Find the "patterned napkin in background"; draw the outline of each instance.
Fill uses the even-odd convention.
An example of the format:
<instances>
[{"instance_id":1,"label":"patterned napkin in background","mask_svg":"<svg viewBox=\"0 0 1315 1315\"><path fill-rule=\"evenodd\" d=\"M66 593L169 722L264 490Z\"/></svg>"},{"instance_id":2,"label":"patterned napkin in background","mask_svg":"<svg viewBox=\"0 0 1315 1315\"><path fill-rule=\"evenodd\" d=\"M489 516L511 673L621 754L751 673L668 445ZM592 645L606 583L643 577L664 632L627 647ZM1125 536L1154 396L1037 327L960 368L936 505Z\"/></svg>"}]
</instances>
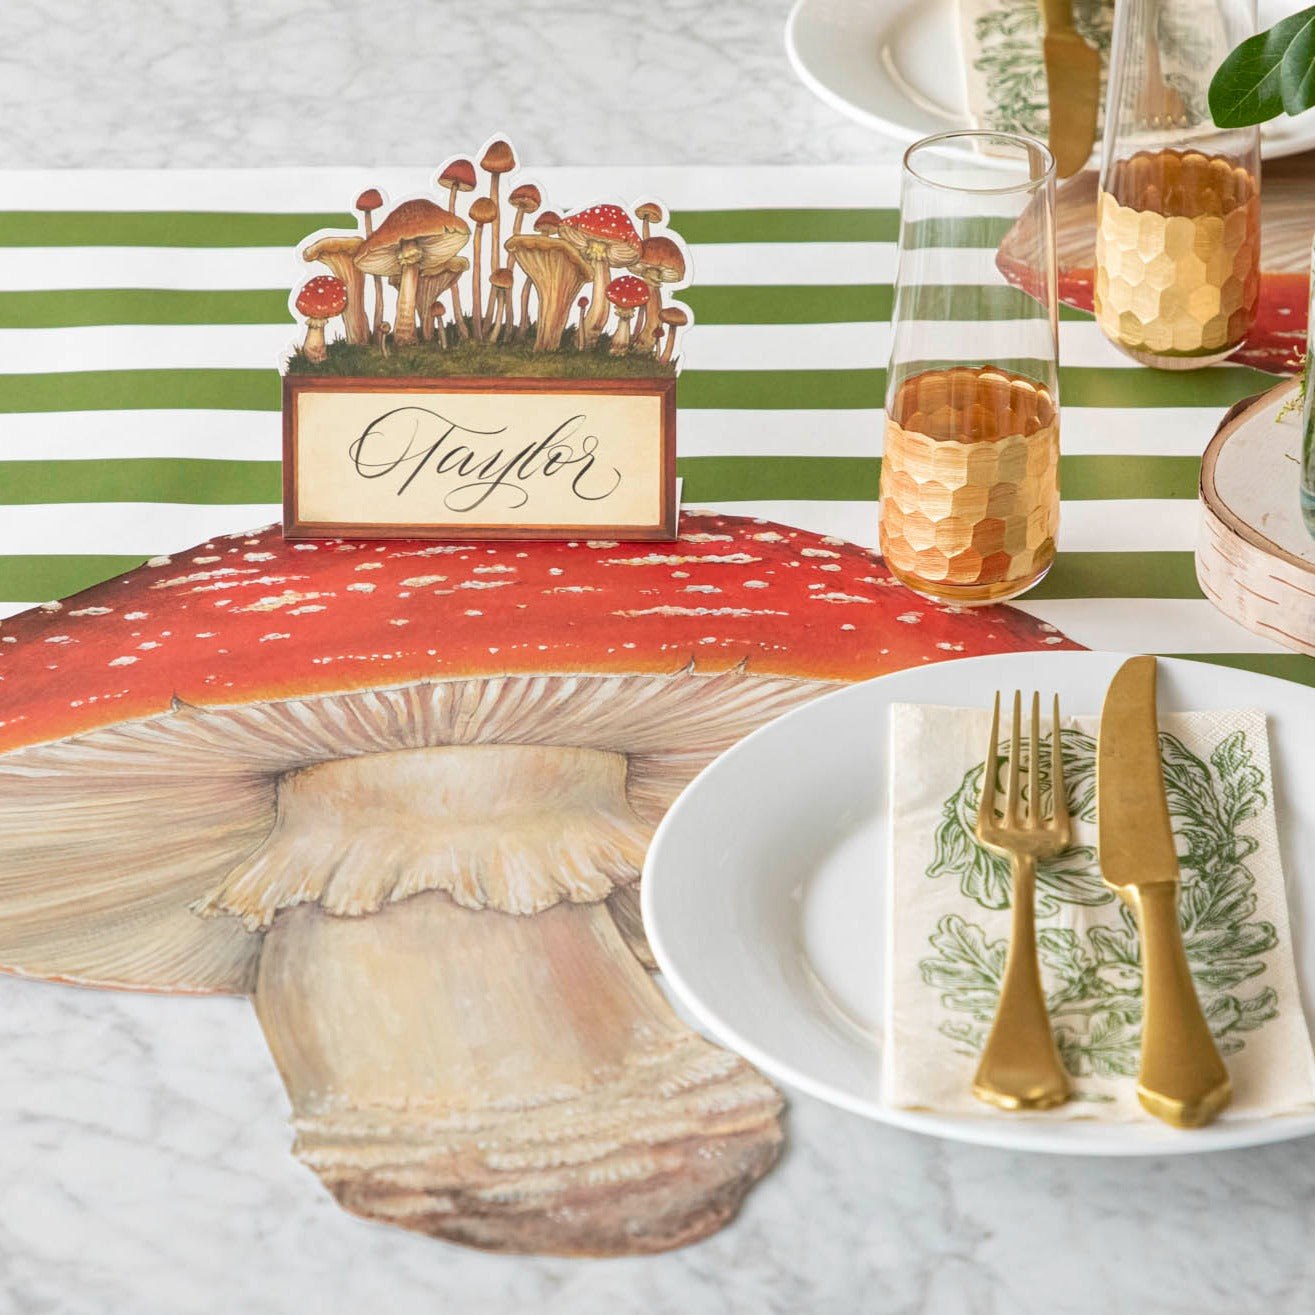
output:
<instances>
[{"instance_id":1,"label":"patterned napkin in background","mask_svg":"<svg viewBox=\"0 0 1315 1315\"><path fill-rule=\"evenodd\" d=\"M1045 141L1048 135L1048 101L1042 54L1043 25L1038 0L959 0L959 25L965 75L968 113L977 127L1025 134ZM1111 0L1072 0L1075 30L1099 50L1102 57L1102 106L1113 15Z\"/></svg>"},{"instance_id":2,"label":"patterned napkin in background","mask_svg":"<svg viewBox=\"0 0 1315 1315\"><path fill-rule=\"evenodd\" d=\"M990 720L988 711L898 704L891 708L892 790L883 1100L893 1106L996 1118L969 1089L994 1014L1010 931L1008 863L982 850L972 838ZM1298 993L1276 829L1266 723L1258 710L1165 714L1160 721L1166 785L1182 869L1181 920L1197 990L1234 1082L1234 1101L1222 1117L1289 1115L1315 1108L1315 1063ZM1065 718L1062 741L1075 844L1067 853L1039 865L1037 915L1042 975L1061 1053L1075 1080L1075 1100L1032 1118L1150 1120L1136 1100L1142 987L1135 920L1100 878L1095 845L1096 717ZM1042 790L1049 796L1049 735L1042 740Z\"/></svg>"}]
</instances>

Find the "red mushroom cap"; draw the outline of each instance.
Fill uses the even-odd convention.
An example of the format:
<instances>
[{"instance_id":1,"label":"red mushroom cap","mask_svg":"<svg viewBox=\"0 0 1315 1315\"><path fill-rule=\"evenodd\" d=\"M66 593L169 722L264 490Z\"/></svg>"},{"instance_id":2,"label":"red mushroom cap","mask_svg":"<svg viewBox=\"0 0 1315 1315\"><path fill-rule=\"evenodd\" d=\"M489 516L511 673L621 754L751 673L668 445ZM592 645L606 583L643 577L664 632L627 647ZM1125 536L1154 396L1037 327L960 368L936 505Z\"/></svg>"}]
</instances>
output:
<instances>
[{"instance_id":1,"label":"red mushroom cap","mask_svg":"<svg viewBox=\"0 0 1315 1315\"><path fill-rule=\"evenodd\" d=\"M562 225L562 218L557 212L550 210L545 210L535 218L534 227L535 231L541 233L555 233Z\"/></svg>"},{"instance_id":2,"label":"red mushroom cap","mask_svg":"<svg viewBox=\"0 0 1315 1315\"><path fill-rule=\"evenodd\" d=\"M326 319L341 313L347 303L347 291L343 282L333 276L323 275L310 279L299 292L296 303L297 311L308 318L317 319Z\"/></svg>"},{"instance_id":3,"label":"red mushroom cap","mask_svg":"<svg viewBox=\"0 0 1315 1315\"><path fill-rule=\"evenodd\" d=\"M508 198L509 204L520 211L527 213L537 209L541 204L542 196L539 188L533 184L527 183L518 186L512 190Z\"/></svg>"},{"instance_id":4,"label":"red mushroom cap","mask_svg":"<svg viewBox=\"0 0 1315 1315\"><path fill-rule=\"evenodd\" d=\"M381 193L376 189L371 188L364 191L358 196L355 205L356 209L367 212L371 212L383 205L383 199Z\"/></svg>"},{"instance_id":5,"label":"red mushroom cap","mask_svg":"<svg viewBox=\"0 0 1315 1315\"><path fill-rule=\"evenodd\" d=\"M445 188L455 188L459 193L473 190L476 184L476 173L472 162L466 159L457 159L447 166L438 177L438 186Z\"/></svg>"},{"instance_id":6,"label":"red mushroom cap","mask_svg":"<svg viewBox=\"0 0 1315 1315\"><path fill-rule=\"evenodd\" d=\"M613 264L625 264L634 259L641 246L641 238L625 211L619 206L611 204L599 204L565 217L562 222L562 235L572 237L581 247L592 241L602 243L609 262Z\"/></svg>"},{"instance_id":7,"label":"red mushroom cap","mask_svg":"<svg viewBox=\"0 0 1315 1315\"><path fill-rule=\"evenodd\" d=\"M930 661L990 652L1074 645L1026 614L1003 605L966 611L934 606L898 586L876 554L844 541L745 517L683 512L680 539L671 543L561 542L435 543L420 541L286 541L277 527L219 540L145 565L84 592L51 610L33 609L0 623L0 752L169 711L177 699L192 705L227 705L501 673L672 672L691 663L711 673L746 664L749 672L848 681Z\"/></svg>"},{"instance_id":8,"label":"red mushroom cap","mask_svg":"<svg viewBox=\"0 0 1315 1315\"><path fill-rule=\"evenodd\" d=\"M649 288L643 280L630 274L613 279L606 288L606 297L613 305L621 308L632 309L647 302L649 294Z\"/></svg>"}]
</instances>

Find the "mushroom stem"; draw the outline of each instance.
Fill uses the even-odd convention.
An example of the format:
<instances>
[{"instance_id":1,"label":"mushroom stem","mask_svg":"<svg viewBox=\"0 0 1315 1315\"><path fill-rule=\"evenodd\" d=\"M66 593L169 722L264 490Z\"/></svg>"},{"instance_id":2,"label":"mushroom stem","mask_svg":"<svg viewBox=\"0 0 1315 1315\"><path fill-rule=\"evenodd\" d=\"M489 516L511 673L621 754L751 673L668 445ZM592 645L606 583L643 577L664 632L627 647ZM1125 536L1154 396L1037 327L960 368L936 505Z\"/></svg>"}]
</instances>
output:
<instances>
[{"instance_id":1,"label":"mushroom stem","mask_svg":"<svg viewBox=\"0 0 1315 1315\"><path fill-rule=\"evenodd\" d=\"M372 327L370 338L376 347L382 347L384 332L382 328L384 304L383 279L376 273L373 277L374 289L374 301ZM372 213L368 208L364 212L364 223L367 240L373 234Z\"/></svg>"},{"instance_id":2,"label":"mushroom stem","mask_svg":"<svg viewBox=\"0 0 1315 1315\"><path fill-rule=\"evenodd\" d=\"M641 308L636 326L636 335L634 341L635 351L652 352L656 345L656 334L660 326L660 318L662 307L661 283L656 281L649 281L649 297L645 305Z\"/></svg>"},{"instance_id":3,"label":"mushroom stem","mask_svg":"<svg viewBox=\"0 0 1315 1315\"><path fill-rule=\"evenodd\" d=\"M484 338L482 309L483 301L481 274L482 239L484 224L477 222L474 237L472 279L472 315L471 334L476 341L480 341Z\"/></svg>"},{"instance_id":4,"label":"mushroom stem","mask_svg":"<svg viewBox=\"0 0 1315 1315\"><path fill-rule=\"evenodd\" d=\"M634 311L628 308L620 307L617 312L618 318L618 327L612 339L609 349L609 355L622 355L628 351L630 344L630 329Z\"/></svg>"},{"instance_id":5,"label":"mushroom stem","mask_svg":"<svg viewBox=\"0 0 1315 1315\"><path fill-rule=\"evenodd\" d=\"M322 318L312 318L306 319L307 329L302 351L307 359L314 362L320 362L326 359L327 351L324 331L327 320Z\"/></svg>"},{"instance_id":6,"label":"mushroom stem","mask_svg":"<svg viewBox=\"0 0 1315 1315\"><path fill-rule=\"evenodd\" d=\"M778 1152L780 1096L743 1061L708 1044L681 1024L625 943L601 898L614 882L605 869L631 867L645 829L628 807L625 756L594 749L507 745L409 750L350 758L289 774L280 783L276 830L245 866L250 881L280 871L303 892L323 885L319 903L293 901L279 910L265 938L253 1003L292 1102L297 1152L347 1210L489 1250L582 1255L666 1250L706 1236L725 1221ZM402 883L385 899L370 884L384 878Z\"/></svg>"},{"instance_id":7,"label":"mushroom stem","mask_svg":"<svg viewBox=\"0 0 1315 1315\"><path fill-rule=\"evenodd\" d=\"M663 363L671 361L676 335L676 325L672 324L667 328L660 359Z\"/></svg>"},{"instance_id":8,"label":"mushroom stem","mask_svg":"<svg viewBox=\"0 0 1315 1315\"><path fill-rule=\"evenodd\" d=\"M532 284L527 276L524 281L521 291L519 320L514 330L513 337L518 340L527 334L529 326L529 305L531 288Z\"/></svg>"},{"instance_id":9,"label":"mushroom stem","mask_svg":"<svg viewBox=\"0 0 1315 1315\"><path fill-rule=\"evenodd\" d=\"M450 290L453 307L453 319L460 339L469 339L469 334L461 303L459 285L455 282Z\"/></svg>"},{"instance_id":10,"label":"mushroom stem","mask_svg":"<svg viewBox=\"0 0 1315 1315\"><path fill-rule=\"evenodd\" d=\"M402 266L395 317L394 340L398 346L416 342L416 300L422 254L416 245L408 245L399 256Z\"/></svg>"},{"instance_id":11,"label":"mushroom stem","mask_svg":"<svg viewBox=\"0 0 1315 1315\"><path fill-rule=\"evenodd\" d=\"M500 245L500 202L499 198L500 176L497 172L490 175L490 192L489 197L495 208L490 231L490 260L493 268L499 268L504 255ZM497 299L496 291L491 287L486 308L486 316L492 319Z\"/></svg>"},{"instance_id":12,"label":"mushroom stem","mask_svg":"<svg viewBox=\"0 0 1315 1315\"><path fill-rule=\"evenodd\" d=\"M582 322L582 348L592 348L596 344L607 321L611 307L606 296L606 290L610 277L610 268L605 256L592 257L593 281L590 304Z\"/></svg>"}]
</instances>

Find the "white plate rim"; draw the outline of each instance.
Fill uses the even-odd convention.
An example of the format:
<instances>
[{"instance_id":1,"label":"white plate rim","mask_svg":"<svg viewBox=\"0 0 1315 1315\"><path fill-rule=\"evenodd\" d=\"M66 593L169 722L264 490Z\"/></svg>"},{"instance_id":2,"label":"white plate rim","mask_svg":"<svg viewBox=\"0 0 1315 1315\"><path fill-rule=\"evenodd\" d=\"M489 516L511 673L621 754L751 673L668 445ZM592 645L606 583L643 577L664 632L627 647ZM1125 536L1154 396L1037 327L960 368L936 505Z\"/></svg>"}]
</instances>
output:
<instances>
[{"instance_id":1,"label":"white plate rim","mask_svg":"<svg viewBox=\"0 0 1315 1315\"><path fill-rule=\"evenodd\" d=\"M756 1043L704 1002L678 966L679 955L666 940L661 917L654 907L661 878L652 879L652 873L659 869L668 835L681 825L681 800L703 788L702 782L740 757L755 753L759 740L781 732L782 724L806 719L820 704L856 697L857 690L894 681L930 668L905 668L850 685L789 711L746 736L698 773L663 816L648 847L641 884L641 911L648 942L664 980L685 1009L708 1034L787 1087L869 1120L943 1139L1008 1151L1111 1158L1128 1158L1200 1154L1276 1143L1315 1134L1315 1113L1235 1123L1218 1123L1188 1134L1152 1125L1081 1125L1043 1122L1002 1124L989 1115L978 1121L886 1106L876 1099L861 1099L817 1079ZM1100 658L1114 665L1135 654L1096 650L995 654L935 663L941 671L966 664L1025 656ZM1315 698L1315 692L1278 677L1242 670L1247 678ZM1088 1138L1074 1129L1081 1126L1084 1131L1103 1130L1106 1134L1135 1126L1142 1141ZM1186 658L1159 658L1176 667L1211 665Z\"/></svg>"},{"instance_id":2,"label":"white plate rim","mask_svg":"<svg viewBox=\"0 0 1315 1315\"><path fill-rule=\"evenodd\" d=\"M972 124L967 114L947 118L938 127L920 126L885 117L856 103L831 84L806 61L799 48L798 28L808 17L806 11L820 0L794 0L784 25L784 44L788 62L796 77L817 97L835 111L906 146L936 131L972 128ZM1281 128L1261 129L1261 159L1277 159L1315 149L1315 111L1295 119L1280 119ZM1001 168L1011 167L1009 160L983 155L978 163ZM1085 168L1097 167L1101 152L1101 143L1097 141ZM876 76L888 78L878 61L874 61ZM909 7L918 0L897 0L904 7Z\"/></svg>"}]
</instances>

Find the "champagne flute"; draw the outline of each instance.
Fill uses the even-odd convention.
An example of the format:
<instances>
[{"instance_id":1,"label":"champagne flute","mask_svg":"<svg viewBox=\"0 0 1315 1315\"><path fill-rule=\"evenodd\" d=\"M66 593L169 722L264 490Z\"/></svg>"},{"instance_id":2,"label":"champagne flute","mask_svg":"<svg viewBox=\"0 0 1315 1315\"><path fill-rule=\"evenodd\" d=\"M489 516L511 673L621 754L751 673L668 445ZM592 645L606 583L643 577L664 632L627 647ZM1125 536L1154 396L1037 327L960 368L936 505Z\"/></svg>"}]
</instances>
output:
<instances>
[{"instance_id":1,"label":"champagne flute","mask_svg":"<svg viewBox=\"0 0 1315 1315\"><path fill-rule=\"evenodd\" d=\"M1014 597L1036 584L1053 563L1058 522L1059 392L1053 159L1046 147L1026 137L987 131L943 133L912 145L903 160L899 246L880 491L880 543L888 568L902 583L936 602L975 606ZM1007 236L1008 260L997 246Z\"/></svg>"},{"instance_id":2,"label":"champagne flute","mask_svg":"<svg viewBox=\"0 0 1315 1315\"><path fill-rule=\"evenodd\" d=\"M1165 369L1193 369L1223 360L1241 345L1254 322L1259 295L1260 167L1258 127L1220 130L1211 121L1206 96L1213 71L1233 47L1256 31L1256 0L1119 0L1115 14L1097 217L1095 315L1104 334L1135 361Z\"/></svg>"}]
</instances>

